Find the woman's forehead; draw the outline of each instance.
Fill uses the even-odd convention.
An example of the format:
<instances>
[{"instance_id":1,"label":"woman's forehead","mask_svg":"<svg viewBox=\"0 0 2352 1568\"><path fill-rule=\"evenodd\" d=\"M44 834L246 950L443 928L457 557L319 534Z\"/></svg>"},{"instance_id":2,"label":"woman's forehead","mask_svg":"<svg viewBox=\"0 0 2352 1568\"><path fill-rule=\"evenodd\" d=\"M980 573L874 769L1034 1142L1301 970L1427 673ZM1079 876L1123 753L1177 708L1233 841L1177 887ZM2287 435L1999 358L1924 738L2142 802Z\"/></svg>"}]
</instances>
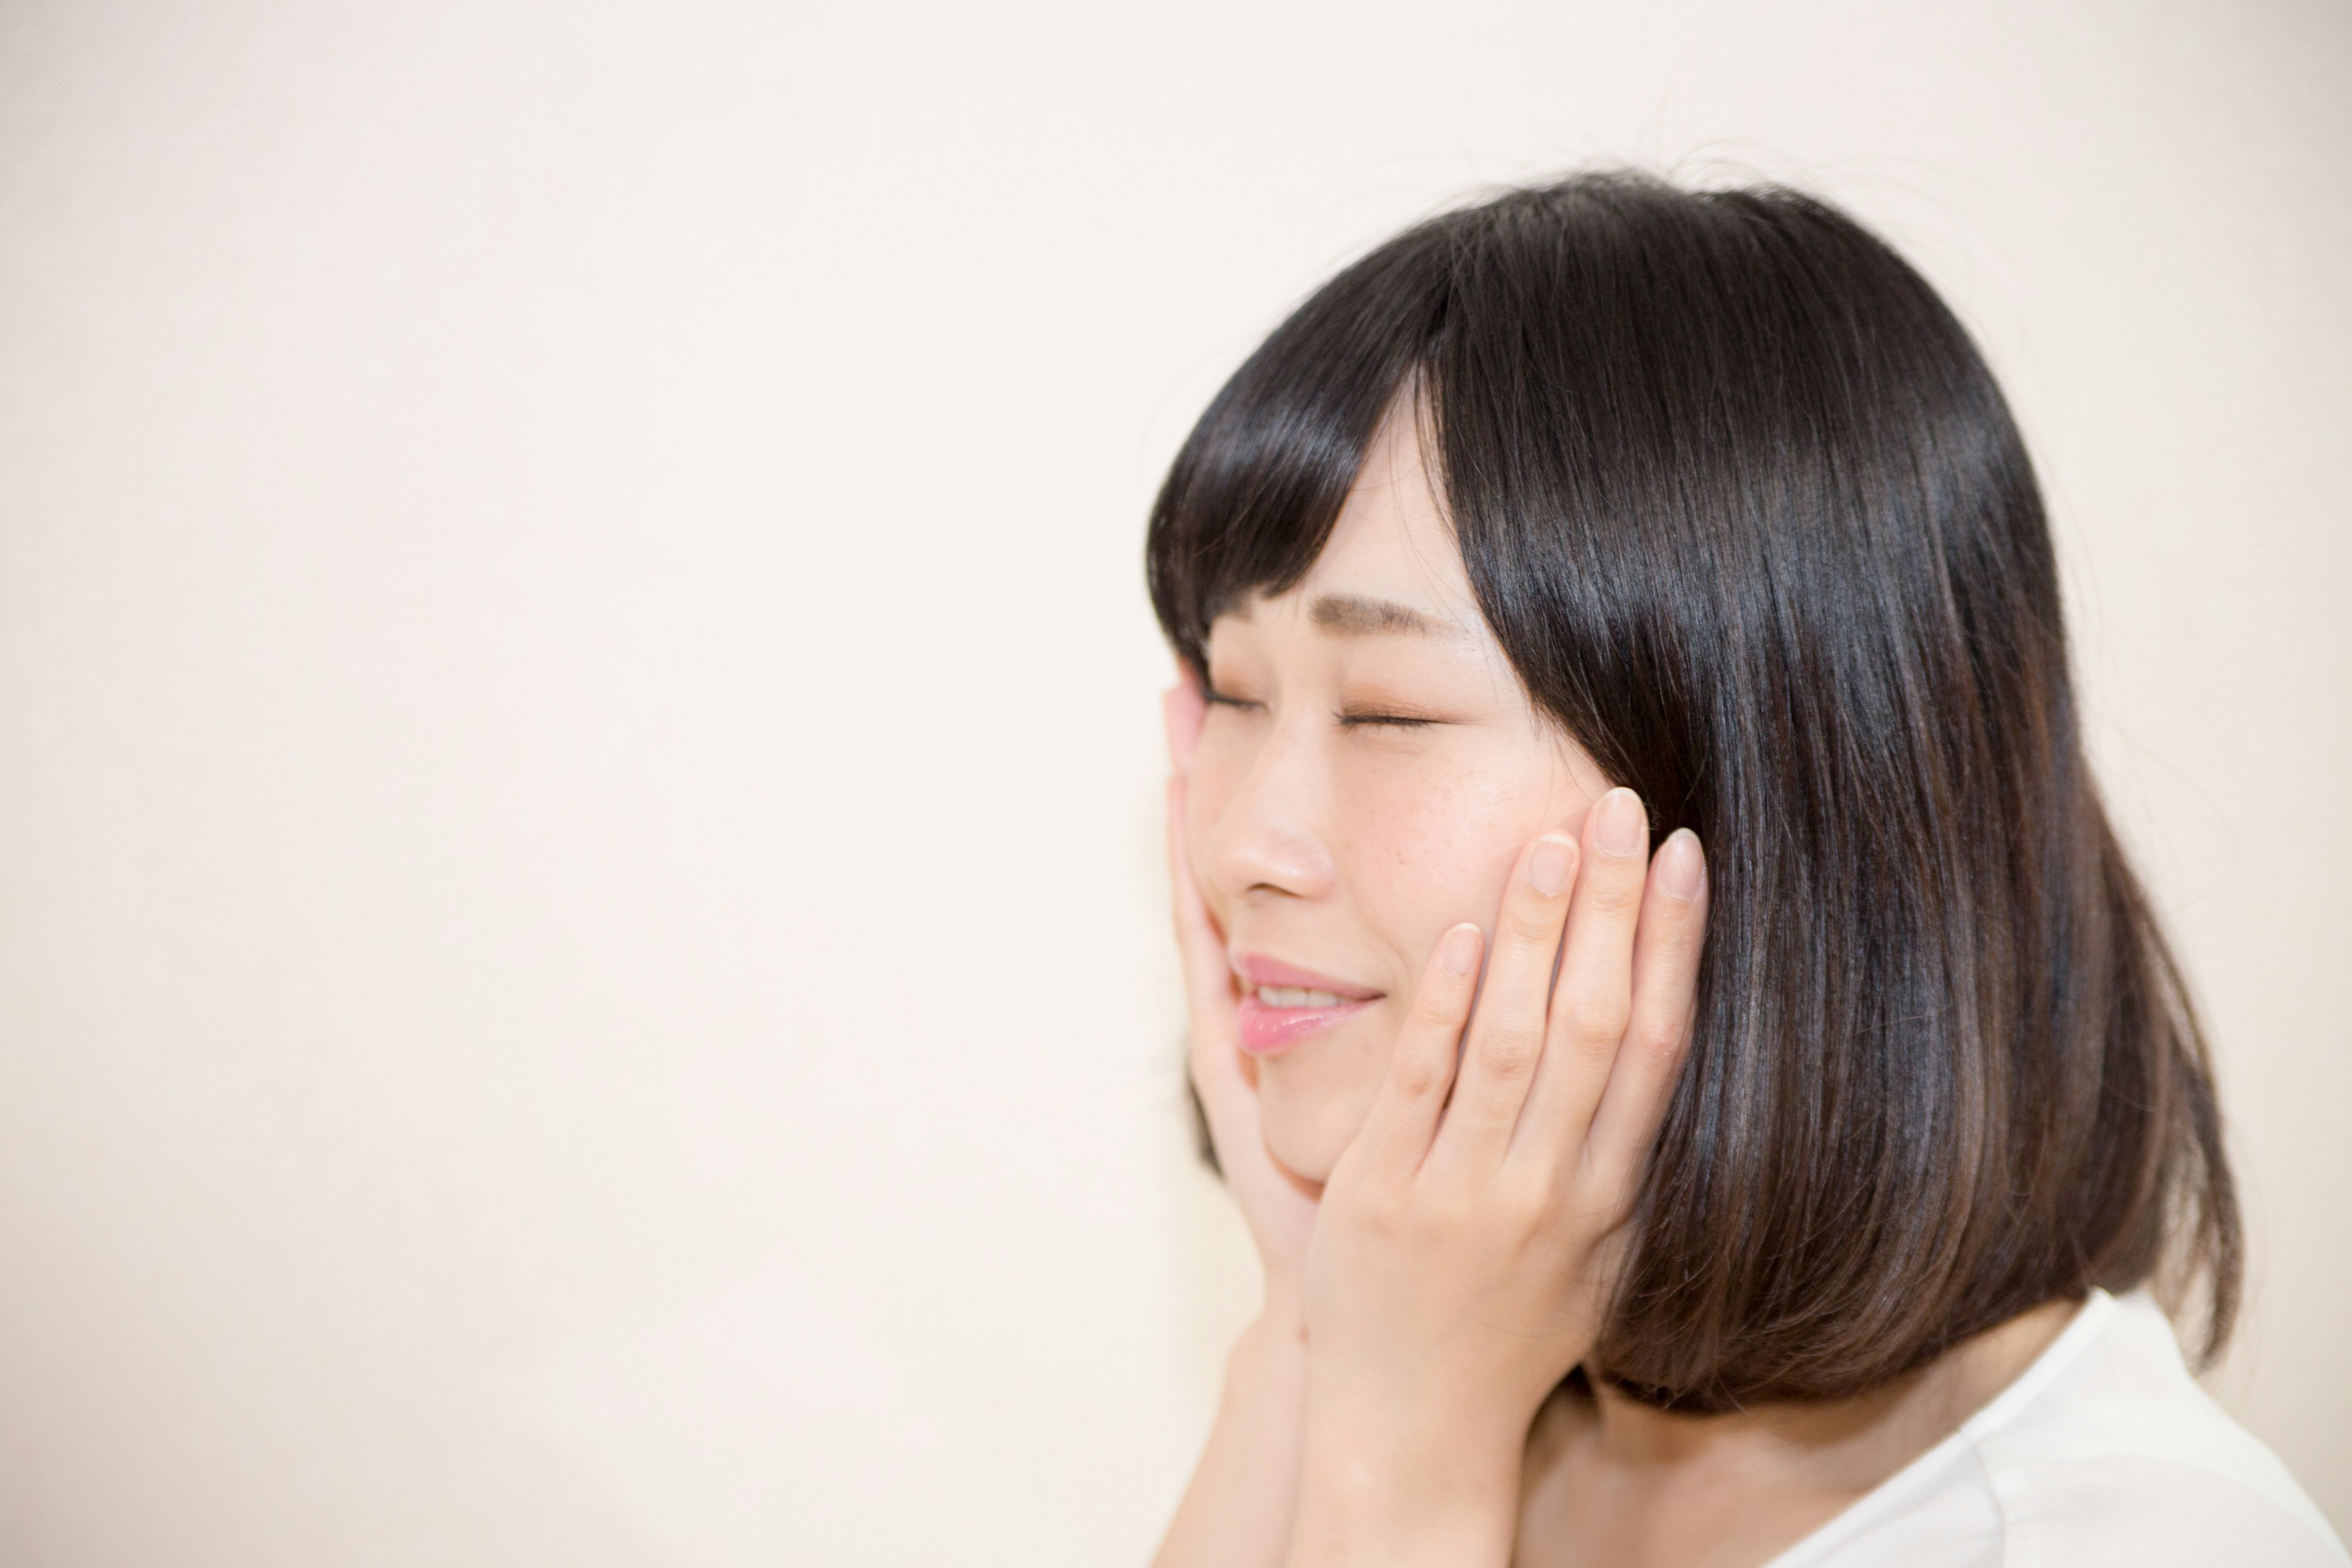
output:
<instances>
[{"instance_id":1,"label":"woman's forehead","mask_svg":"<svg viewBox=\"0 0 2352 1568\"><path fill-rule=\"evenodd\" d=\"M1494 641L1475 602L1438 485L1423 456L1422 422L1414 405L1401 397L1381 422L1320 551L1298 581L1277 595L1260 590L1243 596L1215 618L1261 626L1272 616L1339 637L1409 637L1479 647Z\"/></svg>"},{"instance_id":2,"label":"woman's forehead","mask_svg":"<svg viewBox=\"0 0 2352 1568\"><path fill-rule=\"evenodd\" d=\"M1364 600L1400 606L1438 629L1473 637L1484 629L1457 544L1435 488L1420 461L1410 421L1392 421L1370 454L1320 552L1291 594L1320 611L1326 600Z\"/></svg>"},{"instance_id":3,"label":"woman's forehead","mask_svg":"<svg viewBox=\"0 0 2352 1568\"><path fill-rule=\"evenodd\" d=\"M1231 620L1262 627L1279 623L1338 637L1409 640L1432 646L1479 647L1493 639L1478 609L1449 525L1434 507L1416 504L1409 489L1354 491L1320 552L1299 581L1279 594L1252 592L1216 617L1212 629Z\"/></svg>"}]
</instances>

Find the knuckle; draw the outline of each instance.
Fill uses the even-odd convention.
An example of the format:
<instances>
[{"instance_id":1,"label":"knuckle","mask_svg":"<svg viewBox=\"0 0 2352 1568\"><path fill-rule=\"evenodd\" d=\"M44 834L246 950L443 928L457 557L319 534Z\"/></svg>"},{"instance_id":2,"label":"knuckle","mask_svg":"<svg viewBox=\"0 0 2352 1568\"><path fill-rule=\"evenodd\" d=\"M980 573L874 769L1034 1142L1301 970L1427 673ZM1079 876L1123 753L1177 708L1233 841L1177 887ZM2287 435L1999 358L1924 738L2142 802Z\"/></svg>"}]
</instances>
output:
<instances>
[{"instance_id":1,"label":"knuckle","mask_svg":"<svg viewBox=\"0 0 2352 1568\"><path fill-rule=\"evenodd\" d=\"M1540 1050L1540 1041L1532 1031L1518 1027L1507 1027L1493 1031L1478 1044L1478 1056L1482 1065L1497 1078L1513 1079L1524 1076L1532 1070Z\"/></svg>"},{"instance_id":2,"label":"knuckle","mask_svg":"<svg viewBox=\"0 0 2352 1568\"><path fill-rule=\"evenodd\" d=\"M1435 1232L1440 1235L1461 1236L1470 1231L1483 1217L1484 1206L1472 1201L1469 1194L1456 1188L1449 1187L1434 1196L1429 1207L1429 1216Z\"/></svg>"},{"instance_id":3,"label":"knuckle","mask_svg":"<svg viewBox=\"0 0 2352 1568\"><path fill-rule=\"evenodd\" d=\"M1392 1189L1383 1185L1360 1196L1352 1212L1356 1223L1375 1237L1388 1237L1401 1234L1405 1219L1405 1212L1398 1195Z\"/></svg>"},{"instance_id":4,"label":"knuckle","mask_svg":"<svg viewBox=\"0 0 2352 1568\"><path fill-rule=\"evenodd\" d=\"M1549 1228L1558 1217L1559 1205L1557 1187L1548 1169L1540 1169L1510 1184L1500 1205L1513 1227L1523 1234L1541 1232Z\"/></svg>"},{"instance_id":5,"label":"knuckle","mask_svg":"<svg viewBox=\"0 0 2352 1568\"><path fill-rule=\"evenodd\" d=\"M1506 1131L1525 1109L1524 1079L1489 1079L1479 1087L1471 1111L1482 1124L1491 1126L1498 1131Z\"/></svg>"},{"instance_id":6,"label":"knuckle","mask_svg":"<svg viewBox=\"0 0 2352 1568\"><path fill-rule=\"evenodd\" d=\"M1592 1228L1612 1230L1627 1218L1636 1194L1636 1184L1633 1173L1613 1168L1596 1179L1594 1185L1585 1203L1586 1223Z\"/></svg>"},{"instance_id":7,"label":"knuckle","mask_svg":"<svg viewBox=\"0 0 2352 1568\"><path fill-rule=\"evenodd\" d=\"M1446 1064L1429 1052L1408 1049L1401 1052L1395 1073L1395 1080L1400 1093L1415 1101L1432 1098L1442 1089L1446 1075Z\"/></svg>"},{"instance_id":8,"label":"knuckle","mask_svg":"<svg viewBox=\"0 0 2352 1568\"><path fill-rule=\"evenodd\" d=\"M1599 877L1591 885L1587 895L1591 906L1612 915L1625 915L1638 910L1643 892L1643 882L1632 873Z\"/></svg>"},{"instance_id":9,"label":"knuckle","mask_svg":"<svg viewBox=\"0 0 2352 1568\"><path fill-rule=\"evenodd\" d=\"M1681 1055L1685 1035L1677 1025L1669 1023L1646 1026L1635 1031L1633 1037L1636 1047L1647 1055L1662 1062L1670 1062Z\"/></svg>"},{"instance_id":10,"label":"knuckle","mask_svg":"<svg viewBox=\"0 0 2352 1568\"><path fill-rule=\"evenodd\" d=\"M1503 922L1506 938L1519 944L1537 946L1557 941L1564 913L1564 901L1557 899L1540 901L1530 896L1515 900Z\"/></svg>"},{"instance_id":11,"label":"knuckle","mask_svg":"<svg viewBox=\"0 0 2352 1568\"><path fill-rule=\"evenodd\" d=\"M1580 999L1575 1004L1572 1014L1571 1035L1584 1048L1601 1051L1613 1050L1626 1037L1629 1020L1629 1007L1616 997L1599 996Z\"/></svg>"},{"instance_id":12,"label":"knuckle","mask_svg":"<svg viewBox=\"0 0 2352 1568\"><path fill-rule=\"evenodd\" d=\"M1456 1029L1467 1011L1472 989L1466 984L1424 984L1414 999L1412 1013L1420 1026L1433 1030Z\"/></svg>"},{"instance_id":13,"label":"knuckle","mask_svg":"<svg viewBox=\"0 0 2352 1568\"><path fill-rule=\"evenodd\" d=\"M1489 1039L1499 1039L1515 1037L1529 1042L1538 1048L1549 1009L1549 997L1517 993L1515 989L1505 994L1494 994L1496 988L1490 985L1488 996L1481 1003L1481 1026Z\"/></svg>"}]
</instances>

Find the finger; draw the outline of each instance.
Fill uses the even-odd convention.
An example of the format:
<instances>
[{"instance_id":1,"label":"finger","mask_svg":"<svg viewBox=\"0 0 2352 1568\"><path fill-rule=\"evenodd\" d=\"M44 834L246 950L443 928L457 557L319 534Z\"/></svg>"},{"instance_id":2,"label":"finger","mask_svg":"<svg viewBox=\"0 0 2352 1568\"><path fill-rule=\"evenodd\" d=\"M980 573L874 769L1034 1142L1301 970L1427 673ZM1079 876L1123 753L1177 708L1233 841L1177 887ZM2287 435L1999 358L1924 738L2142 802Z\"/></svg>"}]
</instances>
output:
<instances>
[{"instance_id":1,"label":"finger","mask_svg":"<svg viewBox=\"0 0 2352 1568\"><path fill-rule=\"evenodd\" d=\"M1186 784L1182 777L1171 777L1167 784L1167 836L1172 916L1192 1021L1192 1049L1196 1077L1202 1067L1240 1074L1228 1022L1234 1005L1234 984L1223 938L1190 867L1185 828Z\"/></svg>"},{"instance_id":2,"label":"finger","mask_svg":"<svg viewBox=\"0 0 2352 1568\"><path fill-rule=\"evenodd\" d=\"M1628 1191L1643 1165L1679 1075L1695 1016L1696 983L1704 944L1707 896L1705 857L1696 837L1685 828L1671 836L1654 859L1644 900L1633 966L1633 1000L1629 1024L1586 1142L1586 1167L1612 1187Z\"/></svg>"},{"instance_id":3,"label":"finger","mask_svg":"<svg viewBox=\"0 0 2352 1568\"><path fill-rule=\"evenodd\" d=\"M1188 665L1181 667L1179 682L1163 694L1163 718L1171 763L1178 776L1189 776L1198 738L1205 718L1206 701L1194 674Z\"/></svg>"},{"instance_id":4,"label":"finger","mask_svg":"<svg viewBox=\"0 0 2352 1568\"><path fill-rule=\"evenodd\" d=\"M1465 921L1443 935L1426 963L1405 1023L1401 1029L1387 1078L1357 1141L1376 1168L1407 1172L1416 1169L1430 1148L1454 1077L1462 1032L1471 1009L1483 937L1478 926Z\"/></svg>"},{"instance_id":5,"label":"finger","mask_svg":"<svg viewBox=\"0 0 2352 1568\"><path fill-rule=\"evenodd\" d=\"M1580 855L1576 842L1562 833L1549 833L1538 837L1522 856L1507 887L1483 984L1463 1051L1458 1084L1439 1140L1448 1157L1491 1163L1507 1148L1543 1047L1547 1004Z\"/></svg>"},{"instance_id":6,"label":"finger","mask_svg":"<svg viewBox=\"0 0 2352 1568\"><path fill-rule=\"evenodd\" d=\"M1621 787L1606 792L1587 814L1582 831L1582 860L1572 899L1559 979L1551 995L1542 1063L1529 1094L1530 1109L1514 1139L1514 1156L1563 1163L1580 1152L1626 1027L1631 1005L1633 950L1646 881L1648 826L1645 810L1634 791Z\"/></svg>"}]
</instances>

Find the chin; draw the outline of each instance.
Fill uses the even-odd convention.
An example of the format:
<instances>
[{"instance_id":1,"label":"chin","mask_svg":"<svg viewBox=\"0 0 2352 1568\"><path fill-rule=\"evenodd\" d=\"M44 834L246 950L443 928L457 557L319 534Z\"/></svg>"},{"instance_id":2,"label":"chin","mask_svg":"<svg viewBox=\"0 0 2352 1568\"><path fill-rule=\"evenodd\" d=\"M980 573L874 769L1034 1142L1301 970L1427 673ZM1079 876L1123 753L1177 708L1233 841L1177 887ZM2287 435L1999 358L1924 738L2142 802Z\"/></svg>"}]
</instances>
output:
<instances>
[{"instance_id":1,"label":"chin","mask_svg":"<svg viewBox=\"0 0 2352 1568\"><path fill-rule=\"evenodd\" d=\"M1338 1161L1361 1128L1380 1088L1377 1077L1361 1082L1325 1083L1312 1068L1316 1064L1297 1057L1263 1060L1257 1068L1261 1128L1269 1152L1281 1165L1298 1176L1318 1184L1327 1182Z\"/></svg>"}]
</instances>

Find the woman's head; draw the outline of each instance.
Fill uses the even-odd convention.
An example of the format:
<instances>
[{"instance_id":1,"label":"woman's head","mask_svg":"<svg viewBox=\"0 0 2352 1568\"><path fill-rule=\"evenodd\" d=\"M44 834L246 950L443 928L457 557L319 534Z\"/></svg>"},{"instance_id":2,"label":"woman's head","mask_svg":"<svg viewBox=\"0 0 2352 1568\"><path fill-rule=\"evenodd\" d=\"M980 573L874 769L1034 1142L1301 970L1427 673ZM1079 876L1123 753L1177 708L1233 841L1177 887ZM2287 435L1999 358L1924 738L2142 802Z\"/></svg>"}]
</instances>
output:
<instances>
[{"instance_id":1,"label":"woman's head","mask_svg":"<svg viewBox=\"0 0 2352 1568\"><path fill-rule=\"evenodd\" d=\"M1192 858L1236 952L1382 998L1259 1067L1268 1145L1303 1175L1323 1176L1369 1106L1411 978L1450 923L1490 918L1513 853L1619 783L1649 803L1657 834L1688 826L1707 847L1711 915L1693 1044L1637 1207L1597 1367L1643 1397L1696 1406L1855 1394L1923 1363L1952 1342L2053 1297L2137 1284L2166 1261L2210 1263L2216 1342L2235 1299L2237 1227L2207 1069L2183 991L2103 816L2079 743L2049 533L2024 447L1988 370L1948 310L1895 254L1832 208L1781 189L1689 193L1616 174L1515 192L1410 229L1339 275L1290 317L1222 390L1181 452L1154 510L1148 558L1155 607L1179 653L1215 698L1193 765Z\"/></svg>"},{"instance_id":2,"label":"woman's head","mask_svg":"<svg viewBox=\"0 0 2352 1568\"><path fill-rule=\"evenodd\" d=\"M1261 1121L1272 1154L1297 1173L1324 1181L1369 1110L1415 980L1440 935L1464 919L1491 928L1498 890L1526 841L1546 826L1579 825L1586 804L1608 788L1580 749L1535 709L1474 600L1406 405L1375 433L1327 541L1297 584L1280 594L1245 595L1213 620L1204 651L1208 710L1192 763L1187 826L1192 858L1238 973L1251 985L1328 991L1349 1013L1334 1026L1324 1013L1244 1016L1244 1045L1255 1048ZM1285 1023L1313 1029L1297 1039Z\"/></svg>"}]
</instances>

